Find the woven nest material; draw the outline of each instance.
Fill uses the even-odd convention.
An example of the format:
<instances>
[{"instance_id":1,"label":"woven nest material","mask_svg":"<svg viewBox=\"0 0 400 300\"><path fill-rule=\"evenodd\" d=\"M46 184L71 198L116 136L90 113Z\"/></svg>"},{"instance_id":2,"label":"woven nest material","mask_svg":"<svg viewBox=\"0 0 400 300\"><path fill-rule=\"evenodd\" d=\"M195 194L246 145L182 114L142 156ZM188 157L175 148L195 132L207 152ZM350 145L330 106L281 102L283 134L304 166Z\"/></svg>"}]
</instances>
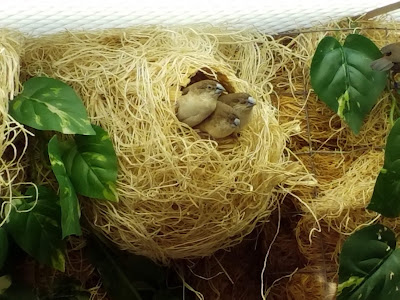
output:
<instances>
[{"instance_id":1,"label":"woven nest material","mask_svg":"<svg viewBox=\"0 0 400 300\"><path fill-rule=\"evenodd\" d=\"M296 201L297 209L304 213L296 228L296 236L299 249L311 265L318 265L327 272L338 272L338 257L344 242L350 234L366 225L379 221L398 232L398 220L382 219L377 213L365 209L371 198L375 182L383 163L384 153L383 149L390 129L389 116L393 100L388 91L384 92L371 112L366 118L360 134L355 135L349 130L348 126L315 95L310 84L309 72L312 58L319 41L325 36L329 35L343 41L349 33L359 33L365 35L380 47L399 40L399 23L388 20L367 21L361 20L346 20L339 23L309 29L286 37L288 45L292 47L293 64L288 65L290 78L280 81L281 88L276 90L279 97L273 98L274 103L279 109L279 121L284 122L298 120L301 124L301 131L299 135L292 137L289 147L315 177L319 184L315 187L301 187L293 191L300 201ZM308 290L300 289L301 285L307 286L309 282L314 282L319 273L313 271L308 275L300 270L297 279L301 278L302 284L294 277L287 284L284 282L274 289L273 293L280 289L285 295L280 299L322 299L323 295L318 290L318 283Z\"/></svg>"},{"instance_id":2,"label":"woven nest material","mask_svg":"<svg viewBox=\"0 0 400 300\"><path fill-rule=\"evenodd\" d=\"M298 120L301 129L298 134L291 137L288 146L294 154L315 177L318 182L317 186L306 185L298 186L292 190L292 195L284 200L284 204L293 201L296 210L282 208L281 228L272 249L278 249L281 253L270 252L266 273L266 279L269 285L277 278L271 271L284 277L299 267L300 269L290 281L278 281L278 285L271 290L267 299L323 299L327 294L334 298L336 278L338 267L338 255L345 240L351 233L365 225L378 220L379 216L365 208L371 197L375 180L383 161L383 150L390 127L389 116L392 100L388 92L384 92L367 118L359 135L354 135L345 123L317 97L311 88L309 74L312 57L320 40L328 34L343 40L349 33L358 32L372 39L380 47L396 39L398 23L354 21L346 20L338 24L333 24L305 30L276 38L288 51L284 52L285 67L278 69L271 81L274 88L271 98L273 104L278 110L278 121L283 124ZM301 265L288 266L284 264L293 257L286 255L282 249L288 249L288 244L297 244L301 253L311 266L303 269ZM295 222L299 214L303 214L295 230L297 240L286 240L283 228L290 227L286 222ZM276 232L270 232L271 224L264 230L269 242ZM218 280L209 280L215 285L214 290L226 290L225 284L218 289ZM283 269L276 268L274 264L276 257L285 258L276 261ZM391 222L389 226L395 229L398 222ZM331 274L328 281L323 278L325 273ZM297 247L291 246L292 254L296 252ZM221 299L229 299L222 295ZM241 261L247 261L242 256ZM278 62L281 57L277 55ZM243 267L238 265L239 270Z\"/></svg>"},{"instance_id":3,"label":"woven nest material","mask_svg":"<svg viewBox=\"0 0 400 300\"><path fill-rule=\"evenodd\" d=\"M335 276L335 272L328 271L326 270L327 266L323 265L314 264L305 267L286 280L279 283L272 291L268 299L271 300L322 300L320 299L328 300L332 300L336 299L336 295L337 285Z\"/></svg>"},{"instance_id":4,"label":"woven nest material","mask_svg":"<svg viewBox=\"0 0 400 300\"><path fill-rule=\"evenodd\" d=\"M217 250L237 244L260 222L264 222L275 208L280 195L290 192L294 186L314 184L313 180L301 165L292 161L286 146L289 137L299 129L297 121L281 123L276 119L276 110L270 103L270 96L274 91L271 82L280 69L285 68L287 47L265 35L251 31L235 32L219 28L179 28L139 27L125 30L111 30L88 33L63 33L28 40L22 66L25 78L37 75L46 75L60 79L73 86L83 100L92 121L100 125L110 133L119 161L118 193L120 201L117 205L85 199L82 203L83 212L90 222L121 248L144 255L165 264L171 259L208 256ZM174 104L182 88L195 81L207 78L218 80L230 92L248 92L258 100L250 125L238 136L215 141L179 122L174 113Z\"/></svg>"},{"instance_id":5,"label":"woven nest material","mask_svg":"<svg viewBox=\"0 0 400 300\"><path fill-rule=\"evenodd\" d=\"M24 183L25 177L23 157L28 143L28 133L23 126L13 120L8 114L8 107L9 99L13 99L15 94L19 88L20 56L23 50L24 37L16 31L0 30L0 68L1 72L0 77L0 195L2 202L0 216L5 220L6 218L4 208L7 203L10 203L13 191L18 189Z\"/></svg>"},{"instance_id":6,"label":"woven nest material","mask_svg":"<svg viewBox=\"0 0 400 300\"><path fill-rule=\"evenodd\" d=\"M320 191L317 197L309 201L309 205L319 220L324 220L334 230L348 234L358 228L358 226L375 218L378 215L372 211L358 214L361 219L357 219L357 214L350 212L360 211L365 209L371 199L376 179L383 164L383 155L382 151L369 151L355 160L340 178L332 180L323 187L324 189Z\"/></svg>"}]
</instances>

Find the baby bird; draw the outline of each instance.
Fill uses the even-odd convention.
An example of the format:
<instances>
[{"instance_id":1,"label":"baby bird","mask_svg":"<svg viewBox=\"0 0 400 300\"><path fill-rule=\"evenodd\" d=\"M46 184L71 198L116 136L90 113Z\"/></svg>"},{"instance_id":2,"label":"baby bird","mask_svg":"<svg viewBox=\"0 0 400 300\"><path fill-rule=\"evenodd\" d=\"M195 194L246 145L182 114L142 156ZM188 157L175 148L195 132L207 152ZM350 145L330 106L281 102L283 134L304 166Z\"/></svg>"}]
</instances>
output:
<instances>
[{"instance_id":1,"label":"baby bird","mask_svg":"<svg viewBox=\"0 0 400 300\"><path fill-rule=\"evenodd\" d=\"M257 101L247 93L232 93L230 94L223 95L218 98L218 101L222 102L232 107L235 113L240 120L240 126L234 131L237 132L242 129L247 125L250 120L251 114L253 108Z\"/></svg>"},{"instance_id":2,"label":"baby bird","mask_svg":"<svg viewBox=\"0 0 400 300\"><path fill-rule=\"evenodd\" d=\"M207 133L213 137L217 139L226 137L230 135L235 132L235 130L239 127L241 122L237 115L234 112L233 108L226 104L219 101L218 100L215 111L212 114L196 127L202 131Z\"/></svg>"},{"instance_id":3,"label":"baby bird","mask_svg":"<svg viewBox=\"0 0 400 300\"><path fill-rule=\"evenodd\" d=\"M397 65L400 61L400 43L395 43L384 46L381 50L381 51L384 56L372 62L370 66L373 70L380 71L386 71Z\"/></svg>"},{"instance_id":4,"label":"baby bird","mask_svg":"<svg viewBox=\"0 0 400 300\"><path fill-rule=\"evenodd\" d=\"M222 85L215 81L211 80L202 80L191 85L183 89L181 97L177 101L177 118L181 121L192 127L193 127L199 124L209 116L216 108L218 98L225 89Z\"/></svg>"}]
</instances>

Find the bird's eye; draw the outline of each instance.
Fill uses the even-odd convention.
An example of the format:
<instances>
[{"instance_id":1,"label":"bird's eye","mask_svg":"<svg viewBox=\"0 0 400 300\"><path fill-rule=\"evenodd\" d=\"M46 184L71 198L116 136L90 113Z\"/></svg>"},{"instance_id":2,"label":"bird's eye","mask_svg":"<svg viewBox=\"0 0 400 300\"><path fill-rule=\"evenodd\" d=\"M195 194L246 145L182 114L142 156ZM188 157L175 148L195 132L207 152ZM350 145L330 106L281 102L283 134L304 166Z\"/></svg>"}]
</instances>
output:
<instances>
[{"instance_id":1,"label":"bird's eye","mask_svg":"<svg viewBox=\"0 0 400 300\"><path fill-rule=\"evenodd\" d=\"M212 87L213 86L209 85L208 84L207 89L212 89Z\"/></svg>"},{"instance_id":2,"label":"bird's eye","mask_svg":"<svg viewBox=\"0 0 400 300\"><path fill-rule=\"evenodd\" d=\"M392 52L388 52L384 55L387 56L391 56L392 54Z\"/></svg>"}]
</instances>

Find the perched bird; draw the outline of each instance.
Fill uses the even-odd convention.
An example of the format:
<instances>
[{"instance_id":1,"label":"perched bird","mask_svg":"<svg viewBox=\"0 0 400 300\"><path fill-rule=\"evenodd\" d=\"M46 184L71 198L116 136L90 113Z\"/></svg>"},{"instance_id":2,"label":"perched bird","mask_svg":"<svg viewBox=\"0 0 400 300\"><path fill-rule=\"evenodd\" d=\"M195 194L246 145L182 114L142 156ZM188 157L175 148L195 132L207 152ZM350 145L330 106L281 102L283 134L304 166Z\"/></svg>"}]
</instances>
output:
<instances>
[{"instance_id":1,"label":"perched bird","mask_svg":"<svg viewBox=\"0 0 400 300\"><path fill-rule=\"evenodd\" d=\"M389 70L394 67L398 67L399 62L400 64L400 43L395 43L384 46L381 50L383 57L376 60L372 62L370 66L373 70L380 71L385 71Z\"/></svg>"},{"instance_id":2,"label":"perched bird","mask_svg":"<svg viewBox=\"0 0 400 300\"><path fill-rule=\"evenodd\" d=\"M234 112L233 108L226 104L218 101L216 108L212 114L196 127L202 131L207 133L215 138L223 138L228 136L234 132L240 125L240 120Z\"/></svg>"},{"instance_id":3,"label":"perched bird","mask_svg":"<svg viewBox=\"0 0 400 300\"><path fill-rule=\"evenodd\" d=\"M218 98L218 101L222 102L232 107L235 113L240 120L240 126L236 129L236 133L237 132L242 129L247 125L250 120L252 109L256 103L256 100L247 93L233 93L229 94L223 95Z\"/></svg>"},{"instance_id":4,"label":"perched bird","mask_svg":"<svg viewBox=\"0 0 400 300\"><path fill-rule=\"evenodd\" d=\"M216 108L218 98L225 89L222 85L215 81L211 80L202 80L191 85L183 89L181 97L177 101L177 117L180 121L185 123L192 127L193 127L199 124L209 116Z\"/></svg>"}]
</instances>

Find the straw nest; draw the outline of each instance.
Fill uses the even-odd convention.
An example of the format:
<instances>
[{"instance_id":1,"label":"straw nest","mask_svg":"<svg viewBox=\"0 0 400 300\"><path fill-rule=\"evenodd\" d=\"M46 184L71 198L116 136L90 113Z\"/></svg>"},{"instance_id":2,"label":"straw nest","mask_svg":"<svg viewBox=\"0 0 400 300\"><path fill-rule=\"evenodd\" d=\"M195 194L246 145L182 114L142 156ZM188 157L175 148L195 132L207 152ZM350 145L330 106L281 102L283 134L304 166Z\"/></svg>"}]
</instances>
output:
<instances>
[{"instance_id":1,"label":"straw nest","mask_svg":"<svg viewBox=\"0 0 400 300\"><path fill-rule=\"evenodd\" d=\"M19 88L20 56L22 52L24 40L23 36L17 32L6 30L0 30L0 68L1 72L0 77L0 196L2 200L0 216L5 220L4 209L5 205L11 201L12 192L19 190L20 186L24 184L25 176L23 158L28 142L28 132L8 115L8 107L9 99L13 99L14 95Z\"/></svg>"},{"instance_id":2,"label":"straw nest","mask_svg":"<svg viewBox=\"0 0 400 300\"><path fill-rule=\"evenodd\" d=\"M300 164L292 162L285 143L298 129L298 122L277 122L275 109L270 103L270 95L275 92L272 83L275 73L286 66L286 56L281 54L291 49L269 37L255 32L237 32L210 27L201 29L148 27L140 27L124 30L114 30L86 33L63 33L28 40L22 64L25 78L37 75L45 75L61 79L72 86L82 98L93 122L99 124L110 133L119 161L118 193L120 202L116 205L97 201L82 200L83 213L93 224L122 249L144 255L166 264L171 259L208 256L219 249L226 248L238 243L260 222L264 222L275 208L280 194L289 193L294 186L314 184L313 180ZM206 78L216 79L230 92L248 92L258 100L251 123L239 136L216 141L202 135L177 120L174 113L174 104L182 88L193 82Z\"/></svg>"}]
</instances>

